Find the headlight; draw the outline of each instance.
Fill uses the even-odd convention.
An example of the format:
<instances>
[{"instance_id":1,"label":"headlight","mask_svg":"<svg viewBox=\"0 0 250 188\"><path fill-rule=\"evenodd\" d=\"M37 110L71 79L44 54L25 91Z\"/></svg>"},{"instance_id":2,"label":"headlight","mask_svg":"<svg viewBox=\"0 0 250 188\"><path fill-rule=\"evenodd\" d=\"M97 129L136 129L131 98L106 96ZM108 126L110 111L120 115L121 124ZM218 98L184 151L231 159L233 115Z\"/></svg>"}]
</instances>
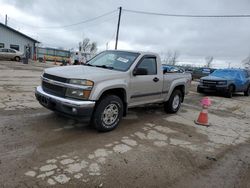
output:
<instances>
[{"instance_id":1,"label":"headlight","mask_svg":"<svg viewBox=\"0 0 250 188\"><path fill-rule=\"evenodd\" d=\"M201 83L203 83L203 80L201 79L198 81Z\"/></svg>"},{"instance_id":2,"label":"headlight","mask_svg":"<svg viewBox=\"0 0 250 188\"><path fill-rule=\"evenodd\" d=\"M89 80L74 79L71 79L69 83L72 84L77 85L92 86L94 85L94 82Z\"/></svg>"},{"instance_id":3,"label":"headlight","mask_svg":"<svg viewBox=\"0 0 250 188\"><path fill-rule=\"evenodd\" d=\"M77 89L67 88L66 92L66 96L69 97L79 99L88 99L90 95L91 91L92 90L87 90Z\"/></svg>"},{"instance_id":4,"label":"headlight","mask_svg":"<svg viewBox=\"0 0 250 188\"><path fill-rule=\"evenodd\" d=\"M227 81L220 81L216 83L219 85L226 85L227 83Z\"/></svg>"},{"instance_id":5,"label":"headlight","mask_svg":"<svg viewBox=\"0 0 250 188\"><path fill-rule=\"evenodd\" d=\"M79 99L88 99L90 95L92 87L93 87L94 83L93 81L87 80L75 79L71 79L69 82L70 84L82 86L89 86L89 89L84 90L86 89L71 88L67 88L66 92L66 96L69 97Z\"/></svg>"}]
</instances>

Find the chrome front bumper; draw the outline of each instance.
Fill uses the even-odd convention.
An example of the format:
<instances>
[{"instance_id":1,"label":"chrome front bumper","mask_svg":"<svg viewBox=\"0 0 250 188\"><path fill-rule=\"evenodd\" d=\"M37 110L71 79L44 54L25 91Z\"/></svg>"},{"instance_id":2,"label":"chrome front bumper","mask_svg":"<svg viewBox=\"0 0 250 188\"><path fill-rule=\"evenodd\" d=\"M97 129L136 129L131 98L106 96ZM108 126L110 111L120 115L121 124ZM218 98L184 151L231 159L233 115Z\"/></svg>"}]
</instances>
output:
<instances>
[{"instance_id":1,"label":"chrome front bumper","mask_svg":"<svg viewBox=\"0 0 250 188\"><path fill-rule=\"evenodd\" d=\"M68 99L52 95L47 93L43 90L41 86L38 86L35 91L35 95L40 104L46 108L61 114L67 117L80 120L83 121L88 122L91 120L92 114L94 110L95 105L95 101L79 101L81 100Z\"/></svg>"},{"instance_id":2,"label":"chrome front bumper","mask_svg":"<svg viewBox=\"0 0 250 188\"><path fill-rule=\"evenodd\" d=\"M83 107L90 108L95 106L95 101L83 101L71 99L68 99L60 97L55 96L47 93L43 90L41 86L38 86L36 89L35 93L39 95L43 96L49 99L51 99L64 105L70 106L73 107L81 107L79 108Z\"/></svg>"}]
</instances>

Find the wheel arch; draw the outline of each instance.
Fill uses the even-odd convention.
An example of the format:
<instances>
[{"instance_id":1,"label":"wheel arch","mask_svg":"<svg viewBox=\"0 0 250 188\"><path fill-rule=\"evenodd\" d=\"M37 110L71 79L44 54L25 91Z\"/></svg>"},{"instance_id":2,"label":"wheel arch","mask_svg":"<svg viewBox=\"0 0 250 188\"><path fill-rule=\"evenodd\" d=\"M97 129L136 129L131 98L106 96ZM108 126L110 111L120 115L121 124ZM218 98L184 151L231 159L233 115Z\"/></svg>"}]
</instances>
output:
<instances>
[{"instance_id":1,"label":"wheel arch","mask_svg":"<svg viewBox=\"0 0 250 188\"><path fill-rule=\"evenodd\" d=\"M174 87L171 93L171 94L176 90L180 90L182 95L181 103L182 102L184 102L185 90L185 85L178 85Z\"/></svg>"},{"instance_id":2,"label":"wheel arch","mask_svg":"<svg viewBox=\"0 0 250 188\"><path fill-rule=\"evenodd\" d=\"M228 87L229 88L231 86L233 86L233 92L237 91L236 90L236 85L232 83L230 83Z\"/></svg>"},{"instance_id":3,"label":"wheel arch","mask_svg":"<svg viewBox=\"0 0 250 188\"><path fill-rule=\"evenodd\" d=\"M103 91L98 100L99 101L106 96L111 95L115 95L117 96L122 100L123 104L123 116L126 116L127 112L127 94L125 89L123 88L115 88L111 89L108 89L104 91Z\"/></svg>"}]
</instances>

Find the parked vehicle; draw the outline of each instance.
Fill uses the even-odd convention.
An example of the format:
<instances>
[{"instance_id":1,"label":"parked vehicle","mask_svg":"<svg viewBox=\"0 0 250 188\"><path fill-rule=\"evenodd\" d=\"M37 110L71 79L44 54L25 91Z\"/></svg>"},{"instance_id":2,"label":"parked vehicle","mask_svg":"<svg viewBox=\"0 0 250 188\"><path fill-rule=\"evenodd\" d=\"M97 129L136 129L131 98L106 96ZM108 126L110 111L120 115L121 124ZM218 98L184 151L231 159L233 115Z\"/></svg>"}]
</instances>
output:
<instances>
[{"instance_id":1,"label":"parked vehicle","mask_svg":"<svg viewBox=\"0 0 250 188\"><path fill-rule=\"evenodd\" d=\"M22 53L18 51L13 49L1 48L0 49L0 59L7 60L11 60L20 61L23 56L24 56L23 53Z\"/></svg>"},{"instance_id":2,"label":"parked vehicle","mask_svg":"<svg viewBox=\"0 0 250 188\"><path fill-rule=\"evenodd\" d=\"M183 69L175 66L167 65L163 64L162 67L164 73L183 73L186 71Z\"/></svg>"},{"instance_id":3,"label":"parked vehicle","mask_svg":"<svg viewBox=\"0 0 250 188\"><path fill-rule=\"evenodd\" d=\"M223 92L227 97L231 98L233 93L236 92L244 92L245 97L250 95L250 72L244 69L218 69L208 76L204 77L201 78L199 84L197 88L197 91L201 93L205 92L214 91L219 92Z\"/></svg>"},{"instance_id":4,"label":"parked vehicle","mask_svg":"<svg viewBox=\"0 0 250 188\"><path fill-rule=\"evenodd\" d=\"M207 68L197 68L199 69L194 69L192 73L192 79L200 79L202 77L207 76L216 70L217 69Z\"/></svg>"},{"instance_id":5,"label":"parked vehicle","mask_svg":"<svg viewBox=\"0 0 250 188\"><path fill-rule=\"evenodd\" d=\"M38 62L43 62L44 60L49 61L58 62L62 62L64 61L69 62L70 60L70 52L69 50L65 50L52 48L36 47L36 58L40 61Z\"/></svg>"},{"instance_id":6,"label":"parked vehicle","mask_svg":"<svg viewBox=\"0 0 250 188\"><path fill-rule=\"evenodd\" d=\"M37 87L35 93L37 99L44 107L63 114L67 116L87 121L91 121L97 130L102 131L110 131L117 127L123 116L127 115L127 109L135 106L153 103L164 103L165 112L176 113L179 109L185 95L189 89L191 81L191 74L179 73L163 74L161 61L158 55L154 53L142 52L118 51L104 51L93 58L86 64L74 66L65 66L46 69L41 77L42 81L42 85Z\"/></svg>"}]
</instances>

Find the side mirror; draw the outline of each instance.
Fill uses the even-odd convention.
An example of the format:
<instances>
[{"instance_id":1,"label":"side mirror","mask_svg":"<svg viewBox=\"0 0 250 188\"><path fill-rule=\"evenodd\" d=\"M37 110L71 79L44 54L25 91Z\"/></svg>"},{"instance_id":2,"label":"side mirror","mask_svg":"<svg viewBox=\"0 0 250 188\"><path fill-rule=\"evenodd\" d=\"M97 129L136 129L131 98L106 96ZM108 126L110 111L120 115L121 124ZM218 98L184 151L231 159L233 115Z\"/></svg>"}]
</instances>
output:
<instances>
[{"instance_id":1,"label":"side mirror","mask_svg":"<svg viewBox=\"0 0 250 188\"><path fill-rule=\"evenodd\" d=\"M147 69L143 68L136 68L135 70L134 68L133 74L134 76L141 75L148 75L148 73Z\"/></svg>"}]
</instances>

